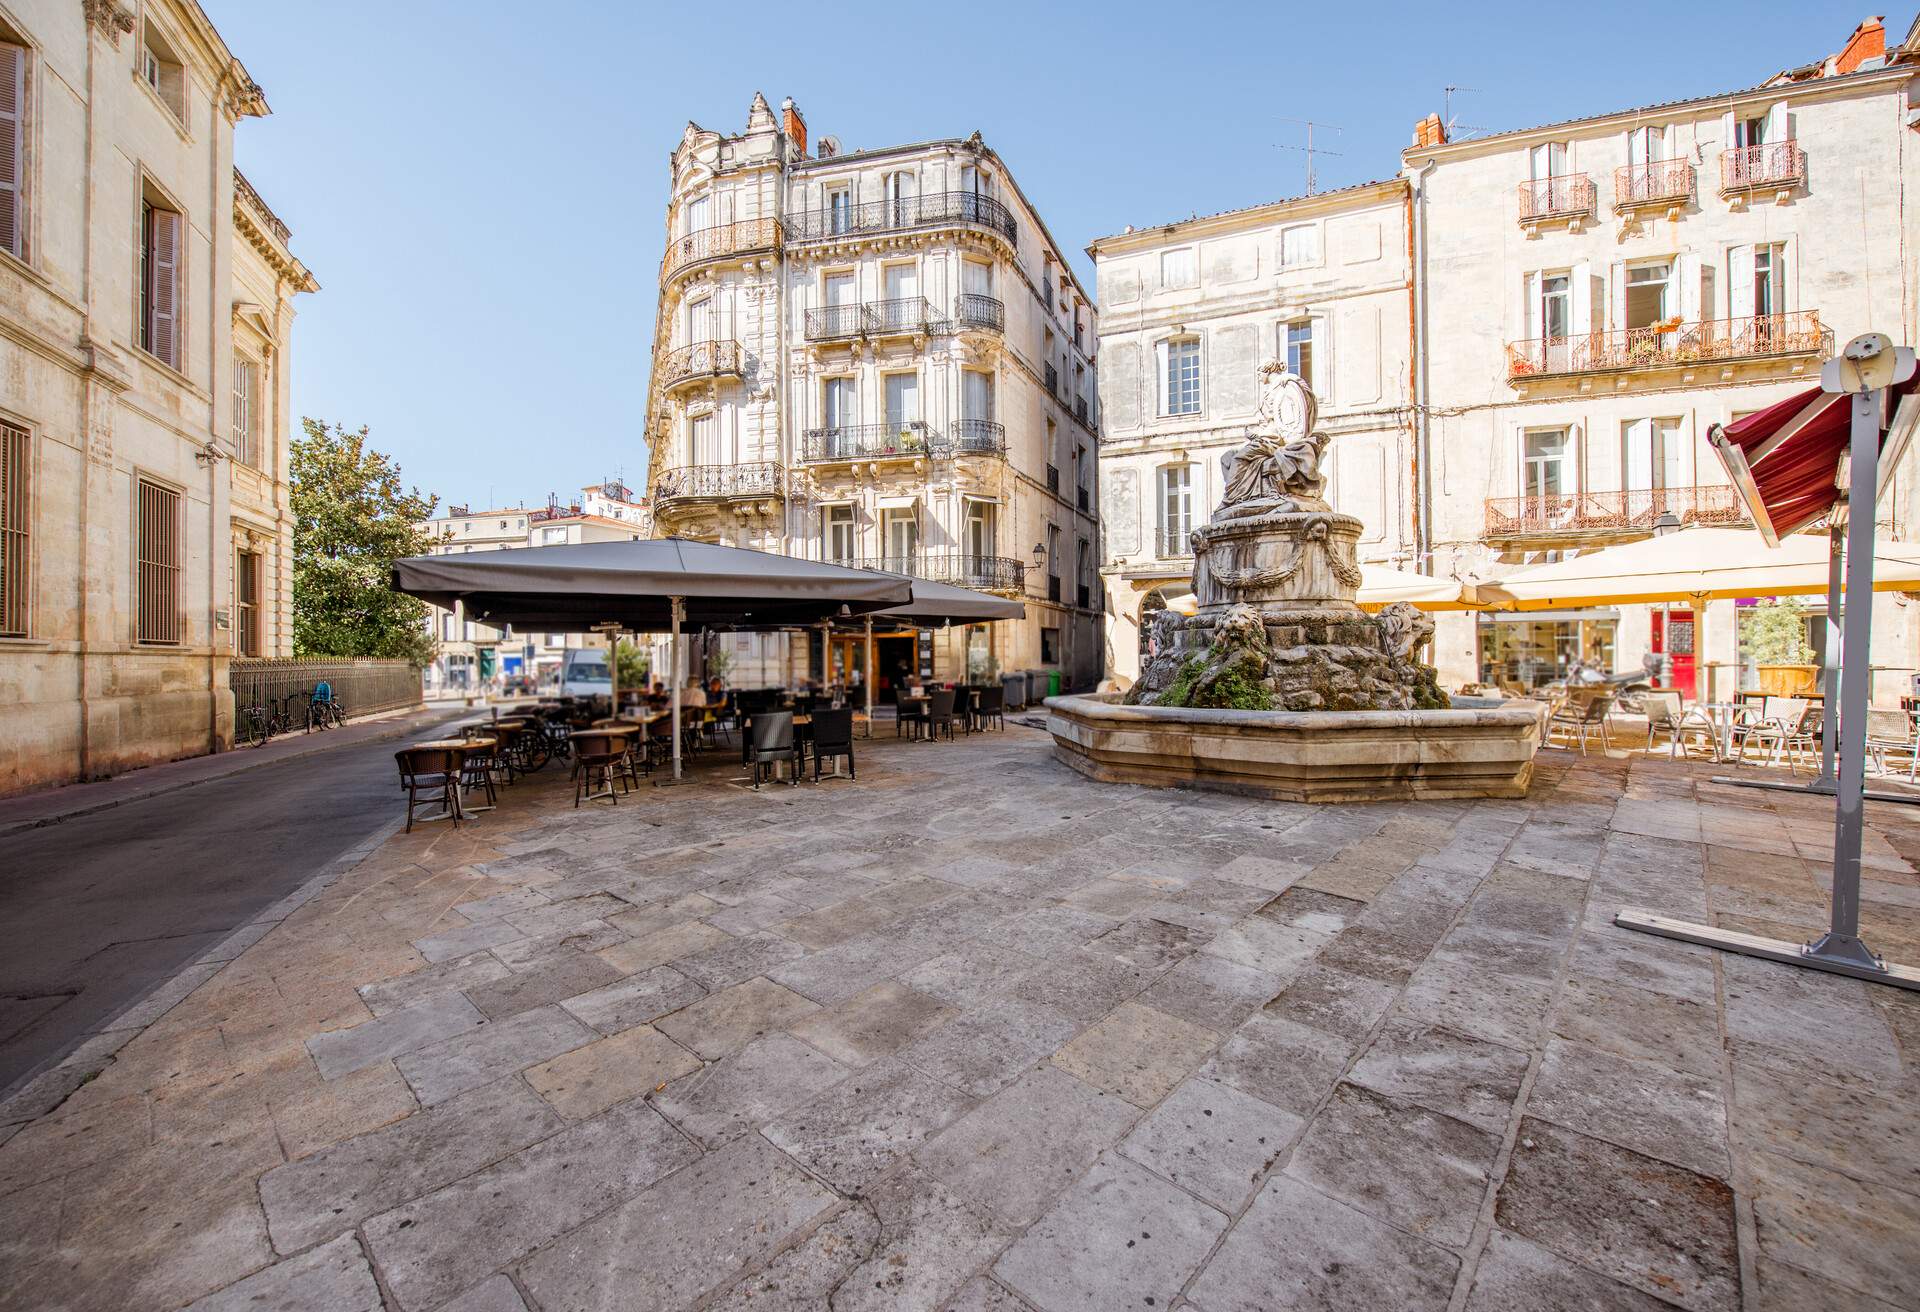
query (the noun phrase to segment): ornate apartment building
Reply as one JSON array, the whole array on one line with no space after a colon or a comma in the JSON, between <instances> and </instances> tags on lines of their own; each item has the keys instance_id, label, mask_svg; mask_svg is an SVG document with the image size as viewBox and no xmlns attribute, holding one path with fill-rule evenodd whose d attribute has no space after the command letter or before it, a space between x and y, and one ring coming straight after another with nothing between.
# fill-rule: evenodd
<instances>
[{"instance_id":1,"label":"ornate apartment building","mask_svg":"<svg viewBox=\"0 0 1920 1312\"><path fill-rule=\"evenodd\" d=\"M989 657L1003 669L1057 668L1068 686L1090 687L1101 671L1096 563L1094 307L1004 164L978 137L846 152L829 136L810 145L806 122L790 100L778 116L756 95L743 134L728 136L691 125L674 154L649 403L650 489L656 535L685 535L799 556L888 569L1024 599L1026 620L922 638L909 629L888 630L876 661L883 681L904 665L943 679L983 670ZM849 635L832 647L833 670L822 671L819 643L792 638L794 670L842 680L865 658Z\"/></svg>"},{"instance_id":2,"label":"ornate apartment building","mask_svg":"<svg viewBox=\"0 0 1920 1312\"><path fill-rule=\"evenodd\" d=\"M1143 620L1192 592L1191 530L1206 521L1221 495L1221 456L1243 441L1258 404L1257 368L1268 359L1282 360L1313 387L1324 431L1333 436L1328 462L1332 503L1364 523L1363 560L1407 565L1414 507L1403 471L1410 463L1407 188L1398 178L1114 235L1091 243L1100 289L1103 432L1099 454L1104 543L1100 562L1108 597L1108 671L1128 680L1140 673Z\"/></svg>"},{"instance_id":3,"label":"ornate apartment building","mask_svg":"<svg viewBox=\"0 0 1920 1312\"><path fill-rule=\"evenodd\" d=\"M1437 117L1422 124L1404 160L1422 244L1423 490L1432 515L1423 529L1423 568L1437 574L1492 581L1523 564L1651 534L1664 514L1682 525L1742 525L1743 509L1708 443L1708 430L1814 384L1835 343L1870 329L1915 342L1916 210L1900 200L1916 179L1915 65L1887 57L1878 21L1860 26L1837 55L1740 91L1448 142ZM1737 603L1722 600L1700 617L1677 605L1532 615L1440 614L1435 650L1443 681L1545 682L1576 656L1632 668L1649 649L1670 656L1676 683L1691 692L1732 693L1739 675ZM1913 666L1915 626L1903 599L1883 597L1875 617L1876 665ZM1902 538L1914 527L1911 474L1880 513ZM1889 698L1897 671L1876 691Z\"/></svg>"},{"instance_id":4,"label":"ornate apartment building","mask_svg":"<svg viewBox=\"0 0 1920 1312\"><path fill-rule=\"evenodd\" d=\"M193 0L148 0L136 9L107 0L34 0L23 9L0 3L0 509L0 794L220 749L232 740L228 663L234 656L290 653L287 359L296 296L318 285L289 249L289 232L232 164L235 123L269 113L263 94Z\"/></svg>"}]
</instances>

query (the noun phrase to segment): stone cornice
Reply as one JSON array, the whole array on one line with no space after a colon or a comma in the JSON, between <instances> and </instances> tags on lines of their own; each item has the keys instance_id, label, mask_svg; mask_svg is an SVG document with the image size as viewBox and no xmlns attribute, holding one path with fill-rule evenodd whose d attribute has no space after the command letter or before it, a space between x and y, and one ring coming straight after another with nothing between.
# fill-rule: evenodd
<instances>
[{"instance_id":1,"label":"stone cornice","mask_svg":"<svg viewBox=\"0 0 1920 1312\"><path fill-rule=\"evenodd\" d=\"M276 273L290 283L296 292L317 292L321 286L304 264L295 257L264 227L256 214L242 200L237 189L233 211L235 229Z\"/></svg>"},{"instance_id":2,"label":"stone cornice","mask_svg":"<svg viewBox=\"0 0 1920 1312\"><path fill-rule=\"evenodd\" d=\"M113 0L81 0L85 19L89 25L98 28L107 36L111 43L117 46L121 35L133 33L135 26L135 18L132 12Z\"/></svg>"},{"instance_id":3,"label":"stone cornice","mask_svg":"<svg viewBox=\"0 0 1920 1312\"><path fill-rule=\"evenodd\" d=\"M1284 199L1250 207L1171 223L1138 228L1134 231L1097 238L1085 248L1094 259L1158 248L1176 237L1180 240L1200 239L1270 226L1276 223L1317 217L1400 202L1409 188L1405 178L1392 178L1327 192Z\"/></svg>"}]
</instances>

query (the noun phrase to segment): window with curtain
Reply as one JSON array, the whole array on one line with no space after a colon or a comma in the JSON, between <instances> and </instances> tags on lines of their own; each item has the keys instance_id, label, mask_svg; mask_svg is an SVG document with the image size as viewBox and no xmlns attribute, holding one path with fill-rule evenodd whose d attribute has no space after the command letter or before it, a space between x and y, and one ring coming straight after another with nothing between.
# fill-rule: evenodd
<instances>
[{"instance_id":1,"label":"window with curtain","mask_svg":"<svg viewBox=\"0 0 1920 1312\"><path fill-rule=\"evenodd\" d=\"M1161 279L1163 287L1171 289L1191 288L1197 284L1197 267L1194 247L1183 247L1163 252L1161 259ZM1046 281L1050 292L1052 280L1050 276Z\"/></svg>"},{"instance_id":2,"label":"window with curtain","mask_svg":"<svg viewBox=\"0 0 1920 1312\"><path fill-rule=\"evenodd\" d=\"M1622 459L1625 491L1665 490L1686 485L1684 469L1684 447L1680 434L1681 421L1673 416L1630 421L1622 425L1623 442Z\"/></svg>"},{"instance_id":3,"label":"window with curtain","mask_svg":"<svg viewBox=\"0 0 1920 1312\"><path fill-rule=\"evenodd\" d=\"M1192 465L1175 465L1160 468L1158 476L1157 515L1157 554L1166 557L1187 555L1191 549L1189 542L1192 526Z\"/></svg>"},{"instance_id":4,"label":"window with curtain","mask_svg":"<svg viewBox=\"0 0 1920 1312\"><path fill-rule=\"evenodd\" d=\"M1281 231L1280 260L1282 268L1290 268L1317 265L1320 261L1320 234L1318 224L1305 224L1286 228Z\"/></svg>"},{"instance_id":5,"label":"window with curtain","mask_svg":"<svg viewBox=\"0 0 1920 1312\"><path fill-rule=\"evenodd\" d=\"M1302 378L1307 384L1310 391L1319 392L1315 375L1314 326L1313 320L1298 320L1285 324L1285 359L1288 370Z\"/></svg>"},{"instance_id":6,"label":"window with curtain","mask_svg":"<svg viewBox=\"0 0 1920 1312\"><path fill-rule=\"evenodd\" d=\"M1556 496L1572 491L1568 432L1564 429L1530 431L1525 434L1523 458L1523 492L1530 497Z\"/></svg>"},{"instance_id":7,"label":"window with curtain","mask_svg":"<svg viewBox=\"0 0 1920 1312\"><path fill-rule=\"evenodd\" d=\"M969 573L985 572L985 559L994 555L996 542L995 527L997 507L992 502L970 499L966 503L964 538L966 554L969 558Z\"/></svg>"},{"instance_id":8,"label":"window with curtain","mask_svg":"<svg viewBox=\"0 0 1920 1312\"><path fill-rule=\"evenodd\" d=\"M856 531L855 508L848 504L825 506L823 513L825 559L831 562L846 563L853 561L858 555Z\"/></svg>"},{"instance_id":9,"label":"window with curtain","mask_svg":"<svg viewBox=\"0 0 1920 1312\"><path fill-rule=\"evenodd\" d=\"M1180 339L1166 342L1163 349L1165 366L1163 414L1171 415L1198 414L1201 408L1200 377L1200 342L1196 339Z\"/></svg>"}]
</instances>

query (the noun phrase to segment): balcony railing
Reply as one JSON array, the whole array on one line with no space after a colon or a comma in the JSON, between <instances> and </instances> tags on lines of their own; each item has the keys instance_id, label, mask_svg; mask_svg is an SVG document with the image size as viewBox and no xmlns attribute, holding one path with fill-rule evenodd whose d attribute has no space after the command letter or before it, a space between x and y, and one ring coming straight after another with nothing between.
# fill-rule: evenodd
<instances>
[{"instance_id":1,"label":"balcony railing","mask_svg":"<svg viewBox=\"0 0 1920 1312\"><path fill-rule=\"evenodd\" d=\"M958 454L1004 454L1006 450L1006 431L1003 423L985 419L962 419L952 432L952 447Z\"/></svg>"},{"instance_id":2,"label":"balcony railing","mask_svg":"<svg viewBox=\"0 0 1920 1312\"><path fill-rule=\"evenodd\" d=\"M657 515L685 503L762 499L785 495L784 469L776 462L763 461L724 465L691 465L663 469L653 485L652 500Z\"/></svg>"},{"instance_id":3,"label":"balcony railing","mask_svg":"<svg viewBox=\"0 0 1920 1312\"><path fill-rule=\"evenodd\" d=\"M658 380L661 387L670 388L680 383L721 376L741 376L744 370L744 350L739 342L728 340L712 340L688 344L667 352L661 359L658 369Z\"/></svg>"},{"instance_id":4,"label":"balcony railing","mask_svg":"<svg viewBox=\"0 0 1920 1312\"><path fill-rule=\"evenodd\" d=\"M1794 140L1728 149L1721 156L1721 194L1773 187L1788 188L1804 183L1806 156Z\"/></svg>"},{"instance_id":5,"label":"balcony railing","mask_svg":"<svg viewBox=\"0 0 1920 1312\"><path fill-rule=\"evenodd\" d=\"M1816 310L1738 319L1667 323L1602 333L1512 342L1507 346L1509 379L1595 372L1684 366L1695 363L1807 354L1825 358L1833 349L1833 330L1821 324Z\"/></svg>"},{"instance_id":6,"label":"balcony railing","mask_svg":"<svg viewBox=\"0 0 1920 1312\"><path fill-rule=\"evenodd\" d=\"M906 297L865 303L821 307L807 310L804 329L807 341L841 340L855 338L930 334L950 331L952 325L923 297Z\"/></svg>"},{"instance_id":7,"label":"balcony railing","mask_svg":"<svg viewBox=\"0 0 1920 1312\"><path fill-rule=\"evenodd\" d=\"M1024 591L1025 562L1014 558L968 554L932 556L917 553L912 555L849 559L835 562L852 567L903 574L916 578L984 591L1020 593Z\"/></svg>"},{"instance_id":8,"label":"balcony railing","mask_svg":"<svg viewBox=\"0 0 1920 1312\"><path fill-rule=\"evenodd\" d=\"M1011 212L1000 201L972 192L954 191L798 212L787 216L785 234L789 242L828 240L936 227L975 226L997 233L1011 243L1017 243L1017 226Z\"/></svg>"},{"instance_id":9,"label":"balcony railing","mask_svg":"<svg viewBox=\"0 0 1920 1312\"><path fill-rule=\"evenodd\" d=\"M1615 170L1613 206L1617 210L1669 205L1691 199L1695 183L1695 174L1692 164L1679 158L1621 167Z\"/></svg>"},{"instance_id":10,"label":"balcony railing","mask_svg":"<svg viewBox=\"0 0 1920 1312\"><path fill-rule=\"evenodd\" d=\"M1563 219L1593 214L1595 206L1595 186L1587 174L1563 174L1521 183L1518 188L1520 221L1526 224L1551 219Z\"/></svg>"},{"instance_id":11,"label":"balcony railing","mask_svg":"<svg viewBox=\"0 0 1920 1312\"><path fill-rule=\"evenodd\" d=\"M1171 527L1159 527L1156 532L1156 556L1165 559L1176 559L1190 557L1194 554L1191 543L1191 530L1189 526L1182 525Z\"/></svg>"},{"instance_id":12,"label":"balcony railing","mask_svg":"<svg viewBox=\"0 0 1920 1312\"><path fill-rule=\"evenodd\" d=\"M1653 531L1662 514L1673 514L1684 525L1735 526L1748 522L1744 506L1735 488L1730 484L1567 494L1542 494L1488 499L1486 506L1486 536L1494 538Z\"/></svg>"},{"instance_id":13,"label":"balcony railing","mask_svg":"<svg viewBox=\"0 0 1920 1312\"><path fill-rule=\"evenodd\" d=\"M778 249L782 239L782 227L778 219L760 218L703 228L669 240L662 264L661 275L664 279L685 268L714 259L757 251Z\"/></svg>"},{"instance_id":14,"label":"balcony railing","mask_svg":"<svg viewBox=\"0 0 1920 1312\"><path fill-rule=\"evenodd\" d=\"M963 329L984 329L997 332L1004 331L1004 307L1002 302L994 297L975 293L963 293L957 299L954 320L957 326Z\"/></svg>"},{"instance_id":15,"label":"balcony railing","mask_svg":"<svg viewBox=\"0 0 1920 1312\"><path fill-rule=\"evenodd\" d=\"M853 460L915 458L936 454L942 446L942 437L938 430L923 421L906 421L845 425L807 430L803 440L803 460L808 463L827 463Z\"/></svg>"},{"instance_id":16,"label":"balcony railing","mask_svg":"<svg viewBox=\"0 0 1920 1312\"><path fill-rule=\"evenodd\" d=\"M1059 393L1059 372L1056 366L1050 362L1045 365L1044 370L1045 387L1049 395L1058 397Z\"/></svg>"},{"instance_id":17,"label":"balcony railing","mask_svg":"<svg viewBox=\"0 0 1920 1312\"><path fill-rule=\"evenodd\" d=\"M1089 424L1089 410L1087 398L1081 395L1075 399L1074 410L1075 417L1083 426Z\"/></svg>"}]
</instances>

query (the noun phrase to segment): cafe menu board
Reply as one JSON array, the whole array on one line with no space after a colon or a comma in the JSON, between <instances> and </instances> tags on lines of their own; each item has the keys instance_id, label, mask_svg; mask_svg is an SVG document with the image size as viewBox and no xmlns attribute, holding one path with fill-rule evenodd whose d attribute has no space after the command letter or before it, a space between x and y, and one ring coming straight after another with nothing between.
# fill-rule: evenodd
<instances>
[{"instance_id":1,"label":"cafe menu board","mask_svg":"<svg viewBox=\"0 0 1920 1312\"><path fill-rule=\"evenodd\" d=\"M924 679L932 679L934 672L934 632L929 629L920 629L917 634L918 666L919 676Z\"/></svg>"}]
</instances>

